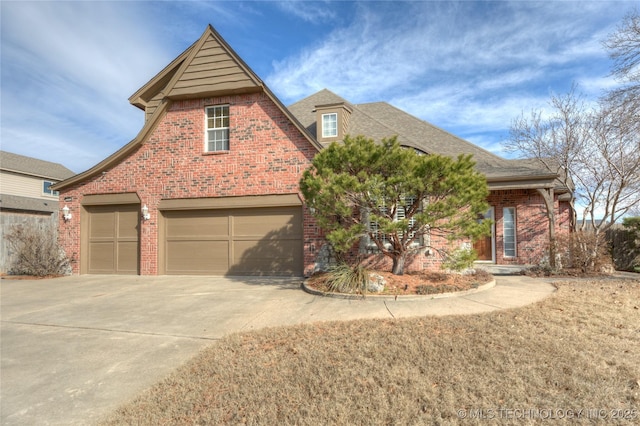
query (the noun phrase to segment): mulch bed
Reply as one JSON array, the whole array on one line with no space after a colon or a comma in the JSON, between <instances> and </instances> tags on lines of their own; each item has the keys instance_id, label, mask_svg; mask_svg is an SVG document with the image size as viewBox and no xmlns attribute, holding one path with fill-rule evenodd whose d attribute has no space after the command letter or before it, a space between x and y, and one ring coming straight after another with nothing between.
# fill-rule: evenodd
<instances>
[{"instance_id":1,"label":"mulch bed","mask_svg":"<svg viewBox=\"0 0 640 426\"><path fill-rule=\"evenodd\" d=\"M493 276L486 271L478 270L476 274L468 275L429 271L409 272L402 275L394 275L390 272L384 271L372 270L369 272L383 276L387 283L383 292L378 294L391 295L403 295L436 294L468 290L476 288L493 280ZM316 290L326 292L330 291L327 284L328 273L321 273L312 276L306 282L307 286Z\"/></svg>"}]
</instances>

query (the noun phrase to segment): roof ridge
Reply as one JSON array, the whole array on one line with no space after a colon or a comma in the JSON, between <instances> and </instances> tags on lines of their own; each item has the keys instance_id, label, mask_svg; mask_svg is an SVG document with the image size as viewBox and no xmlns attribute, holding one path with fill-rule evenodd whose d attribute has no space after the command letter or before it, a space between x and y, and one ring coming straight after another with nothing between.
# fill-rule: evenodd
<instances>
[{"instance_id":1,"label":"roof ridge","mask_svg":"<svg viewBox=\"0 0 640 426\"><path fill-rule=\"evenodd\" d=\"M346 104L353 107L354 104L353 104L344 98L338 95L329 89L325 88L322 89L307 96L289 105L288 107L293 107L304 102L313 97L315 97L323 93L327 93L337 98Z\"/></svg>"}]
</instances>

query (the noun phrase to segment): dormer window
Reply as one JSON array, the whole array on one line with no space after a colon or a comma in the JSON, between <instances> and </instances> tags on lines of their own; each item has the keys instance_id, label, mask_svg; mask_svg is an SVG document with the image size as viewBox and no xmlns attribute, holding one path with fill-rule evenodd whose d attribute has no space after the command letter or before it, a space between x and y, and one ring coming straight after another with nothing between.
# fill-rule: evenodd
<instances>
[{"instance_id":1,"label":"dormer window","mask_svg":"<svg viewBox=\"0 0 640 426\"><path fill-rule=\"evenodd\" d=\"M337 117L337 113L331 113L327 114L322 114L322 138L328 138L337 137L338 135Z\"/></svg>"},{"instance_id":2,"label":"dormer window","mask_svg":"<svg viewBox=\"0 0 640 426\"><path fill-rule=\"evenodd\" d=\"M351 112L352 108L343 102L338 103L319 105L315 105L316 121L315 129L318 141L325 144L342 139L348 131Z\"/></svg>"}]
</instances>

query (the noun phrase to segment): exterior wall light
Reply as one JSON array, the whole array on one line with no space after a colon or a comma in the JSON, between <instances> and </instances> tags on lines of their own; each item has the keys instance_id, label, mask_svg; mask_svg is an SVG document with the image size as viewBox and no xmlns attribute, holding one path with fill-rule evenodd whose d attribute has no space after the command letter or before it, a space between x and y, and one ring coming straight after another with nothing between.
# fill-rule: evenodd
<instances>
[{"instance_id":1,"label":"exterior wall light","mask_svg":"<svg viewBox=\"0 0 640 426\"><path fill-rule=\"evenodd\" d=\"M143 206L141 210L142 216L143 221L144 220L149 220L150 218L149 210L146 204L144 205Z\"/></svg>"},{"instance_id":2,"label":"exterior wall light","mask_svg":"<svg viewBox=\"0 0 640 426\"><path fill-rule=\"evenodd\" d=\"M66 205L62 208L63 218L65 222L70 221L72 217L72 215L68 206Z\"/></svg>"}]
</instances>

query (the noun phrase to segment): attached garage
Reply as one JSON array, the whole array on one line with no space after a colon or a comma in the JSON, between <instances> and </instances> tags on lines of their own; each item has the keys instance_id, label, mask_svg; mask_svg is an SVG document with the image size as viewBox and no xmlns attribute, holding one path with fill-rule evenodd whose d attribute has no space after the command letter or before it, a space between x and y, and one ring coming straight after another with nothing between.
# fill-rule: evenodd
<instances>
[{"instance_id":1,"label":"attached garage","mask_svg":"<svg viewBox=\"0 0 640 426\"><path fill-rule=\"evenodd\" d=\"M236 197L213 199L176 200L163 200L160 207L159 248L159 270L160 274L247 275L274 276L299 276L303 274L303 235L301 203L297 195L288 196Z\"/></svg>"},{"instance_id":2,"label":"attached garage","mask_svg":"<svg viewBox=\"0 0 640 426\"><path fill-rule=\"evenodd\" d=\"M82 225L84 229L81 249L82 269L83 273L96 274L139 274L139 263L140 203L136 194L116 194L112 195L85 196L83 203Z\"/></svg>"}]
</instances>

